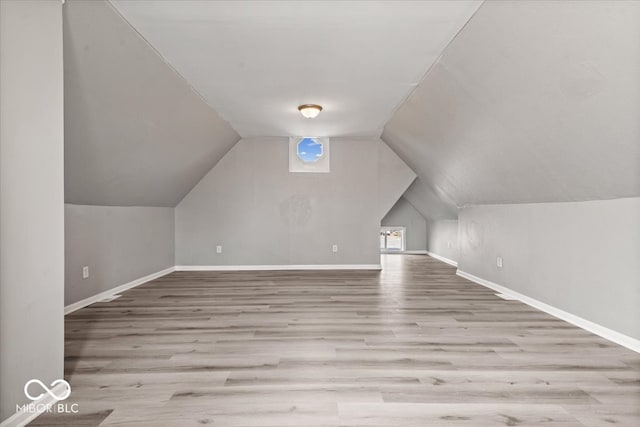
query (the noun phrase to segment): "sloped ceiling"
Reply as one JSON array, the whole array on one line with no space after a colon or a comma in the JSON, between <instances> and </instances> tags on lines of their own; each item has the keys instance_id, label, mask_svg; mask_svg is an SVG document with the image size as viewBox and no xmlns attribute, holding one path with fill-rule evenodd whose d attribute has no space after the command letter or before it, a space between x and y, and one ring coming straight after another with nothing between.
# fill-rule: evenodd
<instances>
[{"instance_id":1,"label":"sloped ceiling","mask_svg":"<svg viewBox=\"0 0 640 427\"><path fill-rule=\"evenodd\" d=\"M105 205L175 206L189 191L239 139L238 135L136 32L109 3L101 1L67 1L64 8L65 136L65 198L67 203Z\"/></svg>"},{"instance_id":2,"label":"sloped ceiling","mask_svg":"<svg viewBox=\"0 0 640 427\"><path fill-rule=\"evenodd\" d=\"M457 208L453 202L445 195L437 195L431 186L417 177L416 179L402 196L411 204L427 219L433 220L457 218Z\"/></svg>"},{"instance_id":3,"label":"sloped ceiling","mask_svg":"<svg viewBox=\"0 0 640 427\"><path fill-rule=\"evenodd\" d=\"M480 5L478 0L453 1L229 1L145 0L112 0L113 4L140 34L244 137L269 136L380 136L383 126L436 60L450 41ZM303 119L296 107L305 103L320 103L325 109L315 120Z\"/></svg>"},{"instance_id":4,"label":"sloped ceiling","mask_svg":"<svg viewBox=\"0 0 640 427\"><path fill-rule=\"evenodd\" d=\"M379 172L378 181L378 200L377 213L380 220L389 212L414 180L416 175L387 145L380 141L378 152L378 166Z\"/></svg>"},{"instance_id":5,"label":"sloped ceiling","mask_svg":"<svg viewBox=\"0 0 640 427\"><path fill-rule=\"evenodd\" d=\"M591 1L577 2L496 1L484 3L432 68L420 85L386 125L382 138L419 176L404 196L427 217L435 219L456 217L456 207L472 204L572 201L640 196L640 11L640 2Z\"/></svg>"}]
</instances>

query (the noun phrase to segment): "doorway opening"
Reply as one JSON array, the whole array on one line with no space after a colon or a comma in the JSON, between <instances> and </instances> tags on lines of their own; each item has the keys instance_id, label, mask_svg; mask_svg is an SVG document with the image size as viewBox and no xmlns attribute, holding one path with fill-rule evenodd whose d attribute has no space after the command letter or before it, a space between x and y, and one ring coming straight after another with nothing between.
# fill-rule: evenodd
<instances>
[{"instance_id":1,"label":"doorway opening","mask_svg":"<svg viewBox=\"0 0 640 427\"><path fill-rule=\"evenodd\" d=\"M405 249L405 236L406 232L405 227L401 226L382 226L380 233L380 248L381 252L403 252Z\"/></svg>"}]
</instances>

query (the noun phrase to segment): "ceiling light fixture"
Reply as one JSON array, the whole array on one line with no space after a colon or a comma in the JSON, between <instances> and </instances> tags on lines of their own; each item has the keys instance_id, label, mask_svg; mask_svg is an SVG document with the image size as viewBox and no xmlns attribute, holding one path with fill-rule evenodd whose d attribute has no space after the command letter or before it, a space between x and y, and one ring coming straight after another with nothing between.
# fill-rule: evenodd
<instances>
[{"instance_id":1,"label":"ceiling light fixture","mask_svg":"<svg viewBox=\"0 0 640 427\"><path fill-rule=\"evenodd\" d=\"M320 105L312 104L306 104L298 106L298 109L302 115L306 118L311 119L317 117L320 112L322 111L322 107Z\"/></svg>"}]
</instances>

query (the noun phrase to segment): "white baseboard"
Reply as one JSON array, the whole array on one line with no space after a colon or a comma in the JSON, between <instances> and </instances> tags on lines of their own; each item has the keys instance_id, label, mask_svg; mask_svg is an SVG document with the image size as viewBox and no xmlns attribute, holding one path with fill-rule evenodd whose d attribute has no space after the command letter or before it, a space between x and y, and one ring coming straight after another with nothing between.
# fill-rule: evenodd
<instances>
[{"instance_id":1,"label":"white baseboard","mask_svg":"<svg viewBox=\"0 0 640 427\"><path fill-rule=\"evenodd\" d=\"M66 306L64 310L65 315L73 312L104 299L111 297L119 293L168 274L174 271L254 271L277 270L381 270L381 265L377 264L338 264L334 265L258 265L192 266L175 266L143 277L100 293Z\"/></svg>"},{"instance_id":2,"label":"white baseboard","mask_svg":"<svg viewBox=\"0 0 640 427\"><path fill-rule=\"evenodd\" d=\"M21 427L25 426L42 414L45 411L32 412L18 411L5 420L0 425L0 427ZM57 402L49 393L44 393L41 398L30 402L30 404L36 405L36 408L45 407L53 404ZM59 396L64 394L66 387L64 384L58 384L51 388L52 393Z\"/></svg>"},{"instance_id":3,"label":"white baseboard","mask_svg":"<svg viewBox=\"0 0 640 427\"><path fill-rule=\"evenodd\" d=\"M517 292L505 287L463 271L457 270L457 275L484 286L517 300L560 319L568 322L608 340L634 351L640 353L640 340L636 339L580 317Z\"/></svg>"},{"instance_id":4,"label":"white baseboard","mask_svg":"<svg viewBox=\"0 0 640 427\"><path fill-rule=\"evenodd\" d=\"M152 274L151 274L127 283L108 290L71 304L65 307L64 312L65 315L97 302L103 299L111 297L119 293L168 274L176 270L174 266Z\"/></svg>"},{"instance_id":5,"label":"white baseboard","mask_svg":"<svg viewBox=\"0 0 640 427\"><path fill-rule=\"evenodd\" d=\"M428 255L436 259L446 263L453 266L457 267L458 265L459 264L455 261L450 259L434 253L429 251L427 251L427 255Z\"/></svg>"},{"instance_id":6,"label":"white baseboard","mask_svg":"<svg viewBox=\"0 0 640 427\"><path fill-rule=\"evenodd\" d=\"M422 255L426 255L428 254L426 250L416 250L396 251L389 251L381 250L381 254L411 254Z\"/></svg>"},{"instance_id":7,"label":"white baseboard","mask_svg":"<svg viewBox=\"0 0 640 427\"><path fill-rule=\"evenodd\" d=\"M257 271L290 270L381 270L381 264L330 264L328 265L207 265L179 265L175 266L175 271Z\"/></svg>"}]
</instances>

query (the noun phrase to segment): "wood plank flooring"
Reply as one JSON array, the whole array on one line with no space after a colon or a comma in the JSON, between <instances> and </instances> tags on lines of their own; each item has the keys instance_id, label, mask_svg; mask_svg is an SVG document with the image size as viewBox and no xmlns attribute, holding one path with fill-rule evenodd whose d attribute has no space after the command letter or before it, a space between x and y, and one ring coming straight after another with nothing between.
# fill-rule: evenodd
<instances>
[{"instance_id":1,"label":"wood plank flooring","mask_svg":"<svg viewBox=\"0 0 640 427\"><path fill-rule=\"evenodd\" d=\"M49 426L418 426L640 426L640 355L516 301L500 300L492 291L456 276L455 269L425 255L384 255L382 272L350 271L278 272L177 272L131 290L110 303L98 303L66 316L65 377L73 386L67 405L78 403L80 414L40 416L32 425Z\"/></svg>"}]
</instances>

